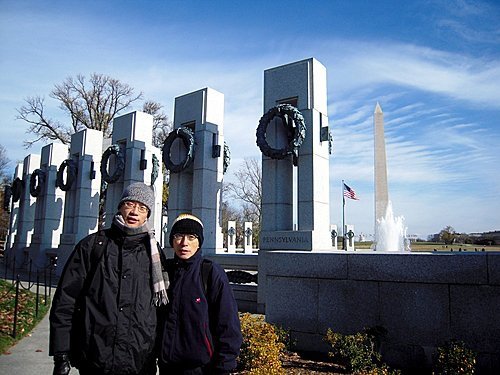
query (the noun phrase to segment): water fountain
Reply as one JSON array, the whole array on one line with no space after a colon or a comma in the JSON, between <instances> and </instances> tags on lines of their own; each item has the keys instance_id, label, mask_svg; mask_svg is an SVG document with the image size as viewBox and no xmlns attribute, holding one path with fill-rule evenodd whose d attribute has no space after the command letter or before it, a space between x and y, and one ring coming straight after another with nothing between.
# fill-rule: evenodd
<instances>
[{"instance_id":1,"label":"water fountain","mask_svg":"<svg viewBox=\"0 0 500 375\"><path fill-rule=\"evenodd\" d=\"M407 228L405 225L403 216L399 216L395 217L393 212L391 200L390 202L389 200L385 216L377 220L376 231L376 236L377 242L374 247L374 250L391 251L410 251L410 245L407 236Z\"/></svg>"}]
</instances>

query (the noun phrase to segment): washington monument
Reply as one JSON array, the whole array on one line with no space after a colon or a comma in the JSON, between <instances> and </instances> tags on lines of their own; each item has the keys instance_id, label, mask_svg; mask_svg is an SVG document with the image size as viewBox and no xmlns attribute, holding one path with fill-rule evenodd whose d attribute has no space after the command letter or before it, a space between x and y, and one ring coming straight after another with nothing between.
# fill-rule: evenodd
<instances>
[{"instance_id":1,"label":"washington monument","mask_svg":"<svg viewBox=\"0 0 500 375\"><path fill-rule=\"evenodd\" d=\"M389 200L388 197L387 169L386 160L385 137L384 132L384 119L382 110L378 102L377 102L374 113L374 169L375 191L375 242L377 242L377 226L378 221L385 216Z\"/></svg>"}]
</instances>

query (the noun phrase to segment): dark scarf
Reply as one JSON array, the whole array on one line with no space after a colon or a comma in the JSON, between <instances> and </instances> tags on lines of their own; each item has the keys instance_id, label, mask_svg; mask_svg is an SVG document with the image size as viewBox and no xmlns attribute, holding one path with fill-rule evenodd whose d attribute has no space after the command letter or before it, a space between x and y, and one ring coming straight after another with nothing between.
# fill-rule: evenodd
<instances>
[{"instance_id":1,"label":"dark scarf","mask_svg":"<svg viewBox=\"0 0 500 375\"><path fill-rule=\"evenodd\" d=\"M147 220L141 227L134 228L127 226L121 214L117 213L114 217L113 222L118 228L128 235L133 235L147 232L149 236L149 247L151 255L152 267L151 267L153 286L153 291L154 291L152 303L156 306L165 305L168 303L167 290L169 283L168 274L162 272L161 261L156 239L155 238L154 228L150 228Z\"/></svg>"}]
</instances>

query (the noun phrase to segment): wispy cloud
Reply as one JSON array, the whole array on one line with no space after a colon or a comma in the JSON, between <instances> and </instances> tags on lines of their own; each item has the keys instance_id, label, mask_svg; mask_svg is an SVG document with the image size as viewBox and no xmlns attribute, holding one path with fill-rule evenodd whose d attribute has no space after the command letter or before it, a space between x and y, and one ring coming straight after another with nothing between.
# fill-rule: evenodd
<instances>
[{"instance_id":1,"label":"wispy cloud","mask_svg":"<svg viewBox=\"0 0 500 375\"><path fill-rule=\"evenodd\" d=\"M476 1L457 0L453 1L443 1L442 8L446 10L437 22L437 26L452 33L465 41L487 45L496 44L500 43L500 27L498 20L500 17L500 12L497 7L492 6L486 2L482 1Z\"/></svg>"},{"instance_id":2,"label":"wispy cloud","mask_svg":"<svg viewBox=\"0 0 500 375\"><path fill-rule=\"evenodd\" d=\"M496 83L500 81L500 60L479 59L413 45L385 43L383 47L376 47L371 43L351 41L336 53L342 56L342 60L337 60L332 56L333 76L336 82L336 87L351 89L355 87L370 85L393 84L419 90L423 92L432 92L478 105L485 105L496 109L500 108L500 103L497 99L500 93L500 88Z\"/></svg>"}]
</instances>

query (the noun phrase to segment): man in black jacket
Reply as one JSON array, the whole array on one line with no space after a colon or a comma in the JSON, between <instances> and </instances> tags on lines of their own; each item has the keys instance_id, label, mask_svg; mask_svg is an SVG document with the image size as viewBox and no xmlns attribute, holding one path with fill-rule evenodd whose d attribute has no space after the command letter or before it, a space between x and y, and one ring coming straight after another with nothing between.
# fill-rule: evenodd
<instances>
[{"instance_id":1,"label":"man in black jacket","mask_svg":"<svg viewBox=\"0 0 500 375\"><path fill-rule=\"evenodd\" d=\"M161 375L229 374L236 366L236 360L239 354L242 338L236 301L224 270L218 265L203 258L200 249L203 242L203 225L200 219L190 214L181 214L174 222L168 238L175 252L174 259L167 259L167 270L172 284L168 290L169 304L160 308L161 318L159 325L159 354L158 363ZM204 266L208 261L209 267Z\"/></svg>"},{"instance_id":2,"label":"man in black jacket","mask_svg":"<svg viewBox=\"0 0 500 375\"><path fill-rule=\"evenodd\" d=\"M118 212L114 217L111 228L87 236L77 244L63 271L53 302L50 314L50 345L49 354L54 356L54 375L67 375L70 371L70 364L78 368L80 374L130 374L143 375L156 374L155 346L157 325L156 307L168 302L167 295L168 279L163 278L159 249L152 230L147 221L154 203L154 193L150 187L142 183L133 183L125 189L118 207Z\"/></svg>"}]
</instances>

